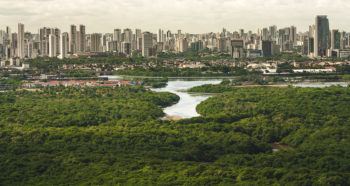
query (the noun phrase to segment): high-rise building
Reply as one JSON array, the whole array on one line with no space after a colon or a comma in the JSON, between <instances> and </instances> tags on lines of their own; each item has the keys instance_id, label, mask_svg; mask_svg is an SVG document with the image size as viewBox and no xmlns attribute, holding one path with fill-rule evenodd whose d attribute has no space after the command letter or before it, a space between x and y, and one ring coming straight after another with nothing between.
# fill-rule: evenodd
<instances>
[{"instance_id":1,"label":"high-rise building","mask_svg":"<svg viewBox=\"0 0 350 186\"><path fill-rule=\"evenodd\" d=\"M217 48L218 52L227 52L226 42L226 38L222 37L224 38L218 38L217 41ZM179 42L180 42L184 41L180 39ZM182 45L181 43L180 45Z\"/></svg>"},{"instance_id":2,"label":"high-rise building","mask_svg":"<svg viewBox=\"0 0 350 186\"><path fill-rule=\"evenodd\" d=\"M181 38L177 40L177 44L176 49L177 52L186 52L188 49L188 42L186 38Z\"/></svg>"},{"instance_id":3,"label":"high-rise building","mask_svg":"<svg viewBox=\"0 0 350 186\"><path fill-rule=\"evenodd\" d=\"M340 49L341 49L341 32L340 34L339 30L332 30L331 35L331 47L330 45L331 50Z\"/></svg>"},{"instance_id":4,"label":"high-rise building","mask_svg":"<svg viewBox=\"0 0 350 186\"><path fill-rule=\"evenodd\" d=\"M164 31L161 29L158 30L157 41L160 42L164 42L163 39Z\"/></svg>"},{"instance_id":5,"label":"high-rise building","mask_svg":"<svg viewBox=\"0 0 350 186\"><path fill-rule=\"evenodd\" d=\"M142 49L142 34L141 29L136 29L135 32L135 41L134 41L136 46L135 49L139 51L143 50Z\"/></svg>"},{"instance_id":6,"label":"high-rise building","mask_svg":"<svg viewBox=\"0 0 350 186\"><path fill-rule=\"evenodd\" d=\"M44 57L49 55L49 36L51 33L51 29L49 28L44 27L39 29L39 51L41 56Z\"/></svg>"},{"instance_id":7,"label":"high-rise building","mask_svg":"<svg viewBox=\"0 0 350 186\"><path fill-rule=\"evenodd\" d=\"M18 56L18 53L17 48L18 44L17 40L18 38L18 34L16 33L12 33L11 36L11 41L12 39L11 46L11 50L10 52L12 57Z\"/></svg>"},{"instance_id":8,"label":"high-rise building","mask_svg":"<svg viewBox=\"0 0 350 186\"><path fill-rule=\"evenodd\" d=\"M315 26L315 37L314 41L315 41L314 47L315 57L322 57L326 56L328 48L329 36L329 21L327 17L328 16L318 16L316 17Z\"/></svg>"},{"instance_id":9,"label":"high-rise building","mask_svg":"<svg viewBox=\"0 0 350 186\"><path fill-rule=\"evenodd\" d=\"M177 37L177 38L181 38L182 36L182 30L178 30Z\"/></svg>"},{"instance_id":10,"label":"high-rise building","mask_svg":"<svg viewBox=\"0 0 350 186\"><path fill-rule=\"evenodd\" d=\"M170 30L168 30L166 34L166 41L170 41L168 40L172 39L172 34Z\"/></svg>"},{"instance_id":11,"label":"high-rise building","mask_svg":"<svg viewBox=\"0 0 350 186\"><path fill-rule=\"evenodd\" d=\"M271 57L272 55L273 48L272 48L273 46L271 41L262 41L262 48L263 56L266 57Z\"/></svg>"},{"instance_id":12,"label":"high-rise building","mask_svg":"<svg viewBox=\"0 0 350 186\"><path fill-rule=\"evenodd\" d=\"M134 37L132 37L133 33L132 35L132 30L128 28L126 29L124 29L124 42L131 43L132 42L132 38Z\"/></svg>"},{"instance_id":13,"label":"high-rise building","mask_svg":"<svg viewBox=\"0 0 350 186\"><path fill-rule=\"evenodd\" d=\"M273 41L277 41L277 37L278 39L277 34L277 26L274 25L269 27L270 39Z\"/></svg>"},{"instance_id":14,"label":"high-rise building","mask_svg":"<svg viewBox=\"0 0 350 186\"><path fill-rule=\"evenodd\" d=\"M242 39L233 39L235 40L231 40L230 43L229 51L231 56L234 58L240 58L244 57L244 40Z\"/></svg>"},{"instance_id":15,"label":"high-rise building","mask_svg":"<svg viewBox=\"0 0 350 186\"><path fill-rule=\"evenodd\" d=\"M244 29L240 29L240 37L243 38L245 33Z\"/></svg>"},{"instance_id":16,"label":"high-rise building","mask_svg":"<svg viewBox=\"0 0 350 186\"><path fill-rule=\"evenodd\" d=\"M128 56L131 55L131 43L123 42L121 44L121 49L122 53Z\"/></svg>"},{"instance_id":17,"label":"high-rise building","mask_svg":"<svg viewBox=\"0 0 350 186\"><path fill-rule=\"evenodd\" d=\"M77 51L77 30L75 25L71 25L70 28L69 43L69 51L71 54L75 54Z\"/></svg>"},{"instance_id":18,"label":"high-rise building","mask_svg":"<svg viewBox=\"0 0 350 186\"><path fill-rule=\"evenodd\" d=\"M57 47L56 42L56 36L54 34L50 34L49 37L49 57L57 57L57 54L56 45Z\"/></svg>"},{"instance_id":19,"label":"high-rise building","mask_svg":"<svg viewBox=\"0 0 350 186\"><path fill-rule=\"evenodd\" d=\"M58 56L62 59L66 58L68 57L69 45L69 41L68 36L69 36L67 32L63 32L65 33L62 33L60 40L60 56Z\"/></svg>"},{"instance_id":20,"label":"high-rise building","mask_svg":"<svg viewBox=\"0 0 350 186\"><path fill-rule=\"evenodd\" d=\"M80 25L79 28L80 35L79 38L80 43L79 44L79 49L80 49L79 51L81 52L85 52L86 50L86 44L85 40L86 34L86 27L84 25Z\"/></svg>"},{"instance_id":21,"label":"high-rise building","mask_svg":"<svg viewBox=\"0 0 350 186\"><path fill-rule=\"evenodd\" d=\"M80 31L77 31L76 38L77 38L76 41L76 52L80 52L80 45L81 41L80 43L81 40Z\"/></svg>"},{"instance_id":22,"label":"high-rise building","mask_svg":"<svg viewBox=\"0 0 350 186\"><path fill-rule=\"evenodd\" d=\"M295 26L291 26L290 29L289 40L292 44L293 46L297 45L297 28Z\"/></svg>"},{"instance_id":23,"label":"high-rise building","mask_svg":"<svg viewBox=\"0 0 350 186\"><path fill-rule=\"evenodd\" d=\"M121 35L121 30L119 29L114 29L113 40L119 42L123 41L122 40Z\"/></svg>"},{"instance_id":24,"label":"high-rise building","mask_svg":"<svg viewBox=\"0 0 350 186\"><path fill-rule=\"evenodd\" d=\"M142 38L142 33L141 29L135 29L135 37L138 38Z\"/></svg>"},{"instance_id":25,"label":"high-rise building","mask_svg":"<svg viewBox=\"0 0 350 186\"><path fill-rule=\"evenodd\" d=\"M204 49L203 45L203 41L194 41L196 42L192 42L191 45L191 50L194 51L200 51Z\"/></svg>"},{"instance_id":26,"label":"high-rise building","mask_svg":"<svg viewBox=\"0 0 350 186\"><path fill-rule=\"evenodd\" d=\"M91 33L91 42L90 51L93 52L101 52L101 46L102 48L101 42L102 38L102 34L97 33L93 33L92 35Z\"/></svg>"},{"instance_id":27,"label":"high-rise building","mask_svg":"<svg viewBox=\"0 0 350 186\"><path fill-rule=\"evenodd\" d=\"M19 23L18 26L17 43L18 41L17 49L17 53L19 58L21 59L25 58L24 39L24 24Z\"/></svg>"},{"instance_id":28,"label":"high-rise building","mask_svg":"<svg viewBox=\"0 0 350 186\"><path fill-rule=\"evenodd\" d=\"M142 56L144 57L148 57L152 56L153 40L153 34L149 32L144 32L142 35Z\"/></svg>"},{"instance_id":29,"label":"high-rise building","mask_svg":"<svg viewBox=\"0 0 350 186\"><path fill-rule=\"evenodd\" d=\"M7 39L11 42L12 41L11 38L11 29L8 25L6 28Z\"/></svg>"},{"instance_id":30,"label":"high-rise building","mask_svg":"<svg viewBox=\"0 0 350 186\"><path fill-rule=\"evenodd\" d=\"M262 31L262 35L261 33L262 40L270 40L270 36L269 31L267 28L263 28Z\"/></svg>"},{"instance_id":31,"label":"high-rise building","mask_svg":"<svg viewBox=\"0 0 350 186\"><path fill-rule=\"evenodd\" d=\"M315 41L313 37L310 37L308 41L308 53L310 56L314 56L313 55L315 51L315 47L314 44L315 46Z\"/></svg>"},{"instance_id":32,"label":"high-rise building","mask_svg":"<svg viewBox=\"0 0 350 186\"><path fill-rule=\"evenodd\" d=\"M56 41L55 40L56 46L56 55L60 54L60 41L61 33L60 29L56 28L54 29L53 30L53 34L55 35Z\"/></svg>"}]
</instances>

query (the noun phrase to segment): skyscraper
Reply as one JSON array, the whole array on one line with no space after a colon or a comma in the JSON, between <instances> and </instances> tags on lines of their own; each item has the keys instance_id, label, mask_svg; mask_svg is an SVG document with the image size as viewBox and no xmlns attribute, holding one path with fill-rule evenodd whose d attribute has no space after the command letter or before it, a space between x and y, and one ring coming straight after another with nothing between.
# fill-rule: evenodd
<instances>
[{"instance_id":1,"label":"skyscraper","mask_svg":"<svg viewBox=\"0 0 350 186\"><path fill-rule=\"evenodd\" d=\"M261 33L262 40L270 40L269 31L267 28L263 28L262 31L262 35Z\"/></svg>"},{"instance_id":2,"label":"skyscraper","mask_svg":"<svg viewBox=\"0 0 350 186\"><path fill-rule=\"evenodd\" d=\"M164 31L161 29L158 30L157 41L160 42L164 42L163 39Z\"/></svg>"},{"instance_id":3,"label":"skyscraper","mask_svg":"<svg viewBox=\"0 0 350 186\"><path fill-rule=\"evenodd\" d=\"M186 38L181 38L177 40L177 44L176 49L177 52L186 52L188 49L188 42Z\"/></svg>"},{"instance_id":4,"label":"skyscraper","mask_svg":"<svg viewBox=\"0 0 350 186\"><path fill-rule=\"evenodd\" d=\"M49 57L55 57L57 56L56 43L56 36L54 34L50 34L49 37Z\"/></svg>"},{"instance_id":5,"label":"skyscraper","mask_svg":"<svg viewBox=\"0 0 350 186\"><path fill-rule=\"evenodd\" d=\"M328 16L318 16L316 17L315 28L315 42L314 49L315 47L314 53L315 51L315 57L322 57L326 56L328 48L329 36L329 21L327 17Z\"/></svg>"},{"instance_id":6,"label":"skyscraper","mask_svg":"<svg viewBox=\"0 0 350 186\"><path fill-rule=\"evenodd\" d=\"M60 40L60 58L62 59L66 58L69 50L69 43L68 34L69 33L66 32L62 33Z\"/></svg>"},{"instance_id":7,"label":"skyscraper","mask_svg":"<svg viewBox=\"0 0 350 186\"><path fill-rule=\"evenodd\" d=\"M339 30L332 30L331 35L331 50L340 49L341 49L341 32L340 34Z\"/></svg>"},{"instance_id":8,"label":"skyscraper","mask_svg":"<svg viewBox=\"0 0 350 186\"><path fill-rule=\"evenodd\" d=\"M80 35L79 42L80 40L79 46L80 52L85 52L86 50L86 44L85 40L86 34L86 27L84 25L80 25L79 27Z\"/></svg>"},{"instance_id":9,"label":"skyscraper","mask_svg":"<svg viewBox=\"0 0 350 186\"><path fill-rule=\"evenodd\" d=\"M295 46L297 43L297 28L295 26L291 26L290 29L290 33L289 37L291 37L289 39L293 46Z\"/></svg>"},{"instance_id":10,"label":"skyscraper","mask_svg":"<svg viewBox=\"0 0 350 186\"><path fill-rule=\"evenodd\" d=\"M60 29L56 28L54 29L53 30L53 34L54 34L56 39L55 44L56 42L56 48L55 46L56 50L56 57L59 53L60 55L60 41L61 33Z\"/></svg>"},{"instance_id":11,"label":"skyscraper","mask_svg":"<svg viewBox=\"0 0 350 186\"><path fill-rule=\"evenodd\" d=\"M11 29L8 25L6 28L7 39L8 38L11 43Z\"/></svg>"},{"instance_id":12,"label":"skyscraper","mask_svg":"<svg viewBox=\"0 0 350 186\"><path fill-rule=\"evenodd\" d=\"M77 47L77 30L75 25L71 25L70 28L69 43L69 52L73 54L75 54L77 50L76 51Z\"/></svg>"},{"instance_id":13,"label":"skyscraper","mask_svg":"<svg viewBox=\"0 0 350 186\"><path fill-rule=\"evenodd\" d=\"M273 25L274 26L270 26L269 29L270 36L272 41L277 41L277 37L278 39L277 34L277 26Z\"/></svg>"},{"instance_id":14,"label":"skyscraper","mask_svg":"<svg viewBox=\"0 0 350 186\"><path fill-rule=\"evenodd\" d=\"M19 23L18 26L17 42L18 42L17 48L18 56L20 59L24 59L25 57L24 40L24 24Z\"/></svg>"},{"instance_id":15,"label":"skyscraper","mask_svg":"<svg viewBox=\"0 0 350 186\"><path fill-rule=\"evenodd\" d=\"M93 33L92 35L91 33L91 46L90 51L93 52L101 52L101 44L102 34L97 33Z\"/></svg>"},{"instance_id":16,"label":"skyscraper","mask_svg":"<svg viewBox=\"0 0 350 186\"><path fill-rule=\"evenodd\" d=\"M124 38L125 36L124 40L125 42L130 43L132 42L132 30L128 28L126 29L124 29Z\"/></svg>"},{"instance_id":17,"label":"skyscraper","mask_svg":"<svg viewBox=\"0 0 350 186\"><path fill-rule=\"evenodd\" d=\"M262 41L262 46L263 56L266 57L271 57L272 55L273 48L271 47L273 46L271 41L265 40L267 41Z\"/></svg>"},{"instance_id":18,"label":"skyscraper","mask_svg":"<svg viewBox=\"0 0 350 186\"><path fill-rule=\"evenodd\" d=\"M40 45L39 43L40 47L39 46L40 50L40 53L42 57L50 55L49 54L49 36L51 33L51 29L46 27L44 27L39 29L39 39Z\"/></svg>"},{"instance_id":19,"label":"skyscraper","mask_svg":"<svg viewBox=\"0 0 350 186\"><path fill-rule=\"evenodd\" d=\"M113 39L114 41L121 42L121 30L119 29L114 29Z\"/></svg>"},{"instance_id":20,"label":"skyscraper","mask_svg":"<svg viewBox=\"0 0 350 186\"><path fill-rule=\"evenodd\" d=\"M152 40L153 34L149 32L144 32L142 35L142 56L144 57L148 57L152 55L153 39Z\"/></svg>"}]
</instances>

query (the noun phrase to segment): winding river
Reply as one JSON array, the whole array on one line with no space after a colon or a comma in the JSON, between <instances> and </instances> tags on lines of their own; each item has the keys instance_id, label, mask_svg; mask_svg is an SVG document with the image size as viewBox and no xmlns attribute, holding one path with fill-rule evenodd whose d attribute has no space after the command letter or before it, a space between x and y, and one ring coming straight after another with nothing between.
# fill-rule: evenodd
<instances>
[{"instance_id":1,"label":"winding river","mask_svg":"<svg viewBox=\"0 0 350 186\"><path fill-rule=\"evenodd\" d=\"M168 119L183 119L195 117L200 116L196 110L197 105L209 98L211 96L207 94L192 94L185 91L191 88L207 84L219 84L222 80L222 78L212 79L192 79L188 80L171 78L168 83L168 84L165 88L153 89L151 90L158 92L170 92L177 95L181 98L178 103L172 106L168 107L164 109L164 113L166 114ZM345 87L349 86L349 82L309 82L311 83L304 82L293 84L291 86L300 87L305 87L322 88L331 86L336 85ZM103 77L107 77L110 79L124 79L124 77L118 76L100 76Z\"/></svg>"},{"instance_id":2,"label":"winding river","mask_svg":"<svg viewBox=\"0 0 350 186\"><path fill-rule=\"evenodd\" d=\"M194 78L190 79L186 78L186 80L178 78L169 78L169 81L166 87L157 89L152 89L153 91L158 92L170 92L177 95L181 98L178 103L172 106L168 107L164 109L164 113L166 114L169 119L183 119L195 117L199 116L196 110L197 105L209 98L211 96L207 94L192 94L185 91L191 88L207 84L217 84L221 83L222 79L223 78L211 79ZM100 76L106 78L113 80L124 79L126 77L121 76ZM133 78L133 76L129 76L128 78Z\"/></svg>"},{"instance_id":3,"label":"winding river","mask_svg":"<svg viewBox=\"0 0 350 186\"><path fill-rule=\"evenodd\" d=\"M164 109L164 113L169 117L173 118L174 119L182 119L195 117L199 115L196 110L197 105L204 101L210 97L209 95L201 94L192 94L184 91L194 87L199 86L207 84L218 84L223 80L193 80L189 81L183 80L170 80L165 88L156 89L152 89L153 91L160 92L170 92L175 94L179 96L180 98L179 102L176 104L172 106L168 107Z\"/></svg>"}]
</instances>

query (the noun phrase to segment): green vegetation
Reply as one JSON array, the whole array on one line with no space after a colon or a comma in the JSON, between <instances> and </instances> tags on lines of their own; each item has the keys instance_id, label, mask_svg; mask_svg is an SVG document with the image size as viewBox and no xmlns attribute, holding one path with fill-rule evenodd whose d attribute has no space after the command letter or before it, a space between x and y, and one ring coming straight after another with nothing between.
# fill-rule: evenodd
<instances>
[{"instance_id":1,"label":"green vegetation","mask_svg":"<svg viewBox=\"0 0 350 186\"><path fill-rule=\"evenodd\" d=\"M232 84L232 81L228 80L226 80L221 83L216 85L211 84L194 87L188 90L188 92L195 93L221 93L235 90L235 88Z\"/></svg>"},{"instance_id":2,"label":"green vegetation","mask_svg":"<svg viewBox=\"0 0 350 186\"><path fill-rule=\"evenodd\" d=\"M145 78L140 80L143 82L143 86L149 86L153 88L162 88L167 86L168 80L167 78Z\"/></svg>"},{"instance_id":3,"label":"green vegetation","mask_svg":"<svg viewBox=\"0 0 350 186\"><path fill-rule=\"evenodd\" d=\"M18 92L9 92L0 94L2 101L0 107L0 113L2 113L2 117L0 117L0 123L4 125L36 126L39 127L57 127L78 126L107 125L112 122L123 120L143 121L160 118L164 115L160 107L164 107L169 106L178 101L178 96L168 93L155 93L147 91L142 88L131 88L127 87L114 89L108 88L72 88L56 87L54 88L47 88L42 91L36 92L28 92L24 91Z\"/></svg>"},{"instance_id":4,"label":"green vegetation","mask_svg":"<svg viewBox=\"0 0 350 186\"><path fill-rule=\"evenodd\" d=\"M142 58L137 57L133 58L124 57L120 56L109 55L105 56L88 57L70 58L65 59L51 58L42 58L30 59L26 61L33 67L39 68L40 69L44 69L50 66L50 68L60 66L58 65L70 64L74 64L78 65L85 64L102 64L106 65L121 64L128 64L134 62L134 63L141 62L142 62Z\"/></svg>"},{"instance_id":5,"label":"green vegetation","mask_svg":"<svg viewBox=\"0 0 350 186\"><path fill-rule=\"evenodd\" d=\"M249 75L245 76L238 76L231 80L224 80L222 83L215 85L210 84L194 87L188 90L189 92L198 93L220 93L235 90L237 86L241 86L260 85L276 85L287 82L283 78L276 76L272 76L252 75Z\"/></svg>"},{"instance_id":6,"label":"green vegetation","mask_svg":"<svg viewBox=\"0 0 350 186\"><path fill-rule=\"evenodd\" d=\"M29 63L31 68L31 69L27 71L34 75L47 74L51 74L55 75L60 73L62 75L69 77L94 77L95 75L94 71L97 69L104 71L110 72L114 71L114 67L117 65L134 64L141 64L146 62L146 59L137 56L129 58L130 57L126 57L111 55L107 55L105 56L87 57L71 58L67 59L49 58L42 58L30 59L25 62ZM73 66L84 66L84 70L75 67ZM67 69L63 67L67 65L71 67Z\"/></svg>"},{"instance_id":7,"label":"green vegetation","mask_svg":"<svg viewBox=\"0 0 350 186\"><path fill-rule=\"evenodd\" d=\"M0 90L14 90L18 88L22 83L21 84L22 78L20 77L0 77Z\"/></svg>"},{"instance_id":8,"label":"green vegetation","mask_svg":"<svg viewBox=\"0 0 350 186\"><path fill-rule=\"evenodd\" d=\"M0 185L223 185L350 185L350 92L350 88L332 87L324 89L300 88L238 88L220 91L225 92L202 103L197 110L204 116L176 122L158 120L164 115L160 108L170 105L178 100L177 96L167 93L153 93L139 87L114 89L106 88L88 88L80 89L59 87L38 92L0 92ZM224 81L221 86L230 84ZM273 153L273 148L280 150Z\"/></svg>"},{"instance_id":9,"label":"green vegetation","mask_svg":"<svg viewBox=\"0 0 350 186\"><path fill-rule=\"evenodd\" d=\"M73 77L77 78L82 77L92 77L96 76L96 73L90 70L69 70L65 71L61 71L65 77Z\"/></svg>"},{"instance_id":10,"label":"green vegetation","mask_svg":"<svg viewBox=\"0 0 350 186\"><path fill-rule=\"evenodd\" d=\"M232 76L247 75L248 73L252 73L242 68L238 68L225 66L216 66L199 68L195 69L191 68L182 68L182 69L175 67L163 67L157 66L159 67L153 67L145 68L141 67L130 69L125 69L116 71L117 76L118 75L124 75L139 76L162 77L199 77Z\"/></svg>"},{"instance_id":11,"label":"green vegetation","mask_svg":"<svg viewBox=\"0 0 350 186\"><path fill-rule=\"evenodd\" d=\"M218 60L222 60L243 61L247 61L254 60L263 62L264 61L278 60L283 61L294 61L298 62L313 61L313 59L301 55L296 52L291 52L293 53L288 52L279 54L271 57L262 57L251 59L249 58L233 59L231 55L224 53L216 52L208 50L204 50L202 51L189 51L181 53L159 53L157 57L158 57L159 60L173 59L175 58L179 59L183 59L193 61L200 61L198 60L205 61ZM332 58L331 58L328 60L336 60Z\"/></svg>"},{"instance_id":12,"label":"green vegetation","mask_svg":"<svg viewBox=\"0 0 350 186\"><path fill-rule=\"evenodd\" d=\"M159 53L157 56L158 60L160 60L161 61L171 59L169 60L178 59L183 59L193 61L202 61L221 60L232 60L233 62L233 58L228 54L213 52L208 50L205 50L201 51L189 51L181 53L169 53L171 52L165 53Z\"/></svg>"}]
</instances>

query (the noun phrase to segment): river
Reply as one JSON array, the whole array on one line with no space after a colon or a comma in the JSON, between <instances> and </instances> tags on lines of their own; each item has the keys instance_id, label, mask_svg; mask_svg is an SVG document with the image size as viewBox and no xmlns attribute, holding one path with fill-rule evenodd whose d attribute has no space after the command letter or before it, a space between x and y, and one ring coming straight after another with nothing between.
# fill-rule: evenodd
<instances>
[{"instance_id":1,"label":"river","mask_svg":"<svg viewBox=\"0 0 350 186\"><path fill-rule=\"evenodd\" d=\"M164 111L168 118L175 119L183 119L201 116L197 113L196 108L199 104L207 99L212 96L205 94L195 94L189 93L185 91L193 87L199 86L207 84L219 84L223 79L218 77L217 79L192 79L188 80L178 79L170 79L167 86L165 88L153 89L151 90L158 92L170 92L177 95L181 98L178 103L172 106L165 108ZM299 87L307 87L322 88L331 86L336 85L344 86L345 87L350 84L347 82L313 82L309 83L305 82L300 83L292 84L292 86ZM125 79L120 76L102 76L111 79Z\"/></svg>"},{"instance_id":2,"label":"river","mask_svg":"<svg viewBox=\"0 0 350 186\"><path fill-rule=\"evenodd\" d=\"M197 105L209 98L211 96L207 94L192 94L185 91L191 88L207 84L219 84L222 80L222 78L212 79L190 79L186 78L186 80L178 78L178 79L173 78L169 80L169 81L166 87L157 89L152 89L153 91L158 92L170 92L177 95L181 98L178 103L172 106L165 108L164 111L168 118L177 119L183 119L195 117L200 116L196 110ZM118 79L133 78L134 76L125 77L123 76L101 76L112 80L114 79Z\"/></svg>"},{"instance_id":3,"label":"river","mask_svg":"<svg viewBox=\"0 0 350 186\"><path fill-rule=\"evenodd\" d=\"M223 80L193 80L189 81L183 80L170 80L165 88L153 89L151 90L158 92L170 92L175 94L179 96L180 98L179 102L176 104L172 106L168 107L164 109L164 113L169 117L177 119L182 119L195 117L199 115L196 110L197 105L204 101L210 97L210 95L200 94L192 94L184 91L194 87L199 86L207 84L218 84Z\"/></svg>"}]
</instances>

